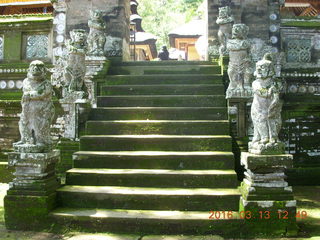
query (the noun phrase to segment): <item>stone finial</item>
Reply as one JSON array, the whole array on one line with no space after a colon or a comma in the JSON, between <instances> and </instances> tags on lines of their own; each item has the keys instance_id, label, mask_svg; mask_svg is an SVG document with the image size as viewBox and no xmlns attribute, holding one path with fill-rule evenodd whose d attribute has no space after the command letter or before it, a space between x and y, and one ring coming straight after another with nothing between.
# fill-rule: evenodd
<instances>
[{"instance_id":1,"label":"stone finial","mask_svg":"<svg viewBox=\"0 0 320 240\"><path fill-rule=\"evenodd\" d=\"M88 44L88 51L87 55L92 56L97 56L102 57L105 55L104 52L104 48L106 41L105 31L106 29L106 24L103 18L103 12L99 10L91 10L90 13L90 17L91 17L88 22L88 25L90 29L87 42Z\"/></svg>"},{"instance_id":2,"label":"stone finial","mask_svg":"<svg viewBox=\"0 0 320 240\"><path fill-rule=\"evenodd\" d=\"M54 107L52 99L52 87L50 81L46 79L46 73L47 71L43 62L37 60L32 62L31 62L29 67L27 77L23 82L22 111L19 123L19 127L21 138L19 142L13 144L15 151L25 153L39 153L51 151L51 143L50 128L54 115Z\"/></svg>"},{"instance_id":3,"label":"stone finial","mask_svg":"<svg viewBox=\"0 0 320 240\"><path fill-rule=\"evenodd\" d=\"M264 155L280 154L284 154L284 144L278 140L278 134L281 128L281 115L282 103L280 99L281 83L275 80L275 66L273 62L271 54L266 54L263 59L257 62L256 66L256 70L254 74L256 78L252 85L254 95L251 110L251 115L254 127L254 135L252 140L249 144L249 152L255 154L266 154Z\"/></svg>"},{"instance_id":4,"label":"stone finial","mask_svg":"<svg viewBox=\"0 0 320 240\"><path fill-rule=\"evenodd\" d=\"M64 70L64 83L66 88L63 93L63 98L68 98L71 96L79 99L83 98L87 95L85 90L84 81L86 70L85 61L85 57L87 50L87 36L85 30L81 29L75 29L70 32L70 37L71 39L67 41L66 46L67 46L68 54L67 63Z\"/></svg>"},{"instance_id":5,"label":"stone finial","mask_svg":"<svg viewBox=\"0 0 320 240\"><path fill-rule=\"evenodd\" d=\"M252 77L251 64L250 50L251 44L247 37L249 31L249 27L244 24L234 24L232 30L232 38L227 41L227 49L229 53L229 59L228 74L230 81L226 94L226 98L244 98L252 96L252 92L250 84L251 78Z\"/></svg>"},{"instance_id":6,"label":"stone finial","mask_svg":"<svg viewBox=\"0 0 320 240\"><path fill-rule=\"evenodd\" d=\"M219 26L218 35L218 37L220 44L219 52L221 56L229 54L228 53L226 47L227 41L231 36L232 27L233 21L234 23L234 18L231 12L231 8L229 6L219 7L219 15L216 21L216 22Z\"/></svg>"}]
</instances>

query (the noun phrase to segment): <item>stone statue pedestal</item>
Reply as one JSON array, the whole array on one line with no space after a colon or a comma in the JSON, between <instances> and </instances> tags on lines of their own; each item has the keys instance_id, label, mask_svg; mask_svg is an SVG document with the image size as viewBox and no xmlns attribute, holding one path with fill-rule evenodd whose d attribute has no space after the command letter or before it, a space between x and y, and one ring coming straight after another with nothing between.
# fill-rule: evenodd
<instances>
[{"instance_id":1,"label":"stone statue pedestal","mask_svg":"<svg viewBox=\"0 0 320 240\"><path fill-rule=\"evenodd\" d=\"M97 83L94 79L96 78L98 74L102 74L102 75L107 73L110 63L110 62L106 57L96 56L86 56L86 67L85 84L88 90L89 95L89 99L91 103L91 106L95 108L97 104L97 98L96 100L97 94Z\"/></svg>"},{"instance_id":2,"label":"stone statue pedestal","mask_svg":"<svg viewBox=\"0 0 320 240\"><path fill-rule=\"evenodd\" d=\"M60 186L55 175L55 166L60 158L60 152L57 150L46 153L20 153L14 152L9 154L9 164L15 168L14 174L15 178L10 184L10 186L4 199L5 215L5 221L7 229L16 230L34 230L47 228L50 224L47 218L50 211L55 208L56 198L56 189Z\"/></svg>"},{"instance_id":3,"label":"stone statue pedestal","mask_svg":"<svg viewBox=\"0 0 320 240\"><path fill-rule=\"evenodd\" d=\"M68 97L60 100L59 101L66 114L65 115L64 119L65 121L65 125L64 138L75 140L79 138L79 128L80 122L81 116L80 118L81 113L85 109L89 108L89 100L87 99L78 99L77 94L73 95L73 97L71 93Z\"/></svg>"},{"instance_id":4,"label":"stone statue pedestal","mask_svg":"<svg viewBox=\"0 0 320 240\"><path fill-rule=\"evenodd\" d=\"M276 155L257 155L246 152L243 152L241 156L241 164L246 168L245 177L240 188L241 193L240 206L240 216L248 221L248 227L260 233L271 235L279 235L294 236L297 234L296 213L296 202L294 199L292 189L286 181L285 169L291 168L293 163L293 156L288 154Z\"/></svg>"}]
</instances>

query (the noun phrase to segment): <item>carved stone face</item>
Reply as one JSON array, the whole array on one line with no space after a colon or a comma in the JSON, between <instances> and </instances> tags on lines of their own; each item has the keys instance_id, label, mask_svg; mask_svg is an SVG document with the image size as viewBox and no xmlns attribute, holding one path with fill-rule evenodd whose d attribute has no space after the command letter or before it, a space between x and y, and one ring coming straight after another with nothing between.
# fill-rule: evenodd
<instances>
[{"instance_id":1,"label":"carved stone face","mask_svg":"<svg viewBox=\"0 0 320 240\"><path fill-rule=\"evenodd\" d=\"M102 19L103 15L104 14L100 11L98 10L94 10L92 11L91 9L90 14L90 16L92 20L98 20Z\"/></svg>"},{"instance_id":2,"label":"carved stone face","mask_svg":"<svg viewBox=\"0 0 320 240\"><path fill-rule=\"evenodd\" d=\"M76 29L72 31L71 30L70 35L72 42L77 43L84 43L86 40L86 34L84 30L80 29Z\"/></svg>"},{"instance_id":3,"label":"carved stone face","mask_svg":"<svg viewBox=\"0 0 320 240\"><path fill-rule=\"evenodd\" d=\"M249 27L244 24L234 24L232 30L232 38L235 39L245 39L247 38L248 30L249 32Z\"/></svg>"},{"instance_id":4,"label":"carved stone face","mask_svg":"<svg viewBox=\"0 0 320 240\"><path fill-rule=\"evenodd\" d=\"M230 7L226 6L227 7L223 7L219 8L219 18L228 18L231 14L231 12Z\"/></svg>"},{"instance_id":5,"label":"carved stone face","mask_svg":"<svg viewBox=\"0 0 320 240\"><path fill-rule=\"evenodd\" d=\"M260 79L266 79L273 76L274 75L274 71L272 62L267 60L262 60L256 63L256 69L255 73L256 77Z\"/></svg>"},{"instance_id":6,"label":"carved stone face","mask_svg":"<svg viewBox=\"0 0 320 240\"><path fill-rule=\"evenodd\" d=\"M38 80L43 80L44 77L46 73L46 69L44 63L41 61L37 60L32 62L31 62L29 67L28 72L30 75L34 77Z\"/></svg>"}]
</instances>

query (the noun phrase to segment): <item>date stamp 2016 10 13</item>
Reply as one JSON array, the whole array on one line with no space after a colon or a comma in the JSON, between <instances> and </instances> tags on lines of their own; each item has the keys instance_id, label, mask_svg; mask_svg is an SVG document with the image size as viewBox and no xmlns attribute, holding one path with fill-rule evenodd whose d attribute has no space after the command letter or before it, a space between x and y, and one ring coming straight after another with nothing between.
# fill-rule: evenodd
<instances>
[{"instance_id":1,"label":"date stamp 2016 10 13","mask_svg":"<svg viewBox=\"0 0 320 240\"><path fill-rule=\"evenodd\" d=\"M284 210L282 211L274 211L276 212L270 211L266 211L260 210L262 211L258 211L258 214L254 214L250 211L240 211L239 214L235 212L231 211L210 211L210 214L209 219L233 219L235 213L241 219L262 219L266 220L271 219L284 219L284 220L293 218L293 217L297 218L306 219L308 215L306 211L297 211L294 216L290 215L290 212Z\"/></svg>"}]
</instances>

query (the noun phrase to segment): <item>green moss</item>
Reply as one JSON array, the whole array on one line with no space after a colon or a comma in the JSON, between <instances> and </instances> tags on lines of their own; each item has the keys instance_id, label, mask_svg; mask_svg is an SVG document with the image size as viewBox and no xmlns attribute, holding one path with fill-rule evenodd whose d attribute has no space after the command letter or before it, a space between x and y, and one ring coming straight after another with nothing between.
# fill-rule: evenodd
<instances>
[{"instance_id":1,"label":"green moss","mask_svg":"<svg viewBox=\"0 0 320 240\"><path fill-rule=\"evenodd\" d=\"M22 91L20 90L10 90L12 91L6 90L0 90L0 100L20 100L22 96Z\"/></svg>"},{"instance_id":2,"label":"green moss","mask_svg":"<svg viewBox=\"0 0 320 240\"><path fill-rule=\"evenodd\" d=\"M289 20L291 21L283 22L281 25L285 27L295 27L312 28L320 28L320 21L299 21L291 20L293 21Z\"/></svg>"}]
</instances>

